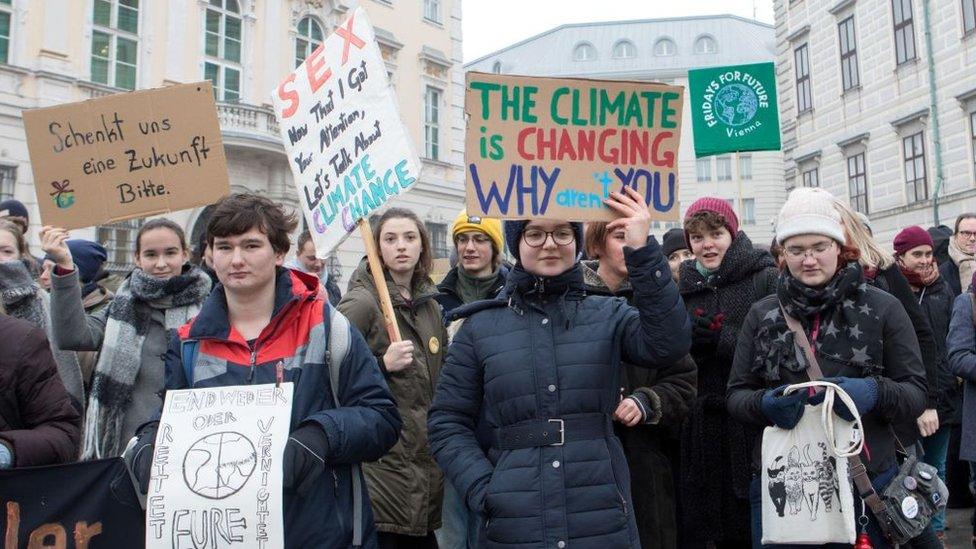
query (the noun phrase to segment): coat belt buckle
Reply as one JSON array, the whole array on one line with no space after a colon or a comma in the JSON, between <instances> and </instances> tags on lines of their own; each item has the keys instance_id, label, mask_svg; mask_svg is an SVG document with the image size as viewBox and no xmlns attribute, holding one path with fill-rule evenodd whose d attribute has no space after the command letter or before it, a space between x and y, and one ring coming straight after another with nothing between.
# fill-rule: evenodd
<instances>
[{"instance_id":1,"label":"coat belt buckle","mask_svg":"<svg viewBox=\"0 0 976 549\"><path fill-rule=\"evenodd\" d=\"M548 422L551 423L557 423L558 425L559 441L549 444L549 446L560 446L564 445L565 439L565 424L563 419L549 419Z\"/></svg>"}]
</instances>

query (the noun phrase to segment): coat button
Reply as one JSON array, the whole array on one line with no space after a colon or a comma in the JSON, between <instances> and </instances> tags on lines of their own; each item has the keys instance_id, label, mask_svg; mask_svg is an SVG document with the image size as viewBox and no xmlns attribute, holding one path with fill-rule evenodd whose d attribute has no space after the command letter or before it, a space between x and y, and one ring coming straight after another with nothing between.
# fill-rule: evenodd
<instances>
[{"instance_id":1,"label":"coat button","mask_svg":"<svg viewBox=\"0 0 976 549\"><path fill-rule=\"evenodd\" d=\"M549 392L554 392L556 391L556 387L554 384L550 384L548 387Z\"/></svg>"},{"instance_id":2,"label":"coat button","mask_svg":"<svg viewBox=\"0 0 976 549\"><path fill-rule=\"evenodd\" d=\"M662 277L661 276L661 272L660 270L656 270L655 272L655 276L658 278Z\"/></svg>"},{"instance_id":3,"label":"coat button","mask_svg":"<svg viewBox=\"0 0 976 549\"><path fill-rule=\"evenodd\" d=\"M543 318L541 322L544 325L548 324L549 320L548 318Z\"/></svg>"},{"instance_id":4,"label":"coat button","mask_svg":"<svg viewBox=\"0 0 976 549\"><path fill-rule=\"evenodd\" d=\"M559 542L558 540L557 547L560 549L562 549L566 547L566 545L565 541L560 540Z\"/></svg>"},{"instance_id":5,"label":"coat button","mask_svg":"<svg viewBox=\"0 0 976 549\"><path fill-rule=\"evenodd\" d=\"M557 460L556 460L552 462L552 466L555 468L557 468L560 466L560 462Z\"/></svg>"}]
</instances>

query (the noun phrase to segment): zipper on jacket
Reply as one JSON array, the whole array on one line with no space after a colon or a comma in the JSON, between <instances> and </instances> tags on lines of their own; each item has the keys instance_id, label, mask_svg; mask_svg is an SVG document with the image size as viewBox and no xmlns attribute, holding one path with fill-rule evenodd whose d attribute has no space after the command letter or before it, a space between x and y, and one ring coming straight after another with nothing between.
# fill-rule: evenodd
<instances>
[{"instance_id":1,"label":"zipper on jacket","mask_svg":"<svg viewBox=\"0 0 976 549\"><path fill-rule=\"evenodd\" d=\"M247 383L252 385L255 374L256 367L257 347L256 341L254 346L251 350L249 367L251 368L247 377Z\"/></svg>"}]
</instances>

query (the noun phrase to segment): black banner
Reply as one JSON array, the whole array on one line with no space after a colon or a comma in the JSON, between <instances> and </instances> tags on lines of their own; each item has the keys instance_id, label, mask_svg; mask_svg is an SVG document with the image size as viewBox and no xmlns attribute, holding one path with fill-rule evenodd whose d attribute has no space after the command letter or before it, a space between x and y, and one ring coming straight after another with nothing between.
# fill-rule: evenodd
<instances>
[{"instance_id":1,"label":"black banner","mask_svg":"<svg viewBox=\"0 0 976 549\"><path fill-rule=\"evenodd\" d=\"M124 464L121 457L66 465L0 470L0 503L3 513L0 525L0 539L3 543L2 549L38 549L45 548L68 549L131 548L144 546L144 513L140 507Z\"/></svg>"}]
</instances>

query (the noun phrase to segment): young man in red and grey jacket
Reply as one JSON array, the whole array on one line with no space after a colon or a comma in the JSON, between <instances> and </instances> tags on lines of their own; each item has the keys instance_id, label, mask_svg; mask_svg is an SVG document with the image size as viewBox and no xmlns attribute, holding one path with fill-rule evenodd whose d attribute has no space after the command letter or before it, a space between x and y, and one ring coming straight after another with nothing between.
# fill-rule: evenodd
<instances>
[{"instance_id":1,"label":"young man in red and grey jacket","mask_svg":"<svg viewBox=\"0 0 976 549\"><path fill-rule=\"evenodd\" d=\"M219 201L207 225L209 244L212 248L214 268L220 283L203 305L197 317L179 329L166 356L166 389L275 383L281 371L283 381L295 383L290 436L283 458L285 547L377 547L373 518L359 463L377 460L396 443L402 422L383 376L362 336L347 324L349 347L339 366L337 390L333 392L329 365L330 321L335 319L325 296L320 293L317 277L281 267L296 220L267 198L249 194L236 194ZM144 494L148 485L156 423L146 425L140 430L139 440L126 456ZM185 353L184 342L196 340L194 353ZM185 368L183 356L192 357L193 366Z\"/></svg>"}]
</instances>

